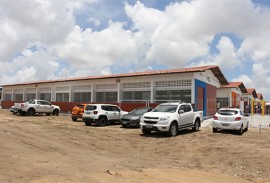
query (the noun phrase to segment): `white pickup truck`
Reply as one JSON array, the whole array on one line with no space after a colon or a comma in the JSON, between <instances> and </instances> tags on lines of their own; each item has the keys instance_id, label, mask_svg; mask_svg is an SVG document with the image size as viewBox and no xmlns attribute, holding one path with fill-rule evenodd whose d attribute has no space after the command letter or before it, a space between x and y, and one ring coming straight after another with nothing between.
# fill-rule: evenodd
<instances>
[{"instance_id":1,"label":"white pickup truck","mask_svg":"<svg viewBox=\"0 0 270 183\"><path fill-rule=\"evenodd\" d=\"M15 113L18 113L24 116L26 114L30 116L34 115L36 113L45 113L46 115L50 115L50 114L58 116L58 115L60 111L60 107L55 105L53 105L47 101L43 100L42 100L33 99L23 103L15 103L14 106Z\"/></svg>"},{"instance_id":2,"label":"white pickup truck","mask_svg":"<svg viewBox=\"0 0 270 183\"><path fill-rule=\"evenodd\" d=\"M159 105L150 112L146 113L141 117L140 126L141 129L144 134L148 134L152 131L165 132L167 132L169 136L176 136L178 132L178 130L191 127L194 131L198 131L202 121L203 117L203 112L201 111L194 112L192 105L189 103L164 103Z\"/></svg>"}]
</instances>

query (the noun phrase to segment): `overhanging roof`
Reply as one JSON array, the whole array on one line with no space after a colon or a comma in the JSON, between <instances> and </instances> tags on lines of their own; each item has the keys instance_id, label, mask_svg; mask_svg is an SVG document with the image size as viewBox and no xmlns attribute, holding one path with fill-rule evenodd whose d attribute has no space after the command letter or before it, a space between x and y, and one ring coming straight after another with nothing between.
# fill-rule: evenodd
<instances>
[{"instance_id":1,"label":"overhanging roof","mask_svg":"<svg viewBox=\"0 0 270 183\"><path fill-rule=\"evenodd\" d=\"M210 65L206 66L192 67L186 68L182 68L166 70L147 71L141 72L126 73L120 74L115 74L99 76L92 76L84 77L72 78L64 79L52 80L36 81L20 83L1 85L4 86L11 86L20 85L39 84L49 83L62 82L74 81L85 80L101 79L116 78L128 77L145 76L156 75L167 74L186 73L199 72L203 72L207 70L211 70L215 77L219 80L220 84L224 85L228 84L228 82L218 66L214 65Z\"/></svg>"},{"instance_id":2,"label":"overhanging roof","mask_svg":"<svg viewBox=\"0 0 270 183\"><path fill-rule=\"evenodd\" d=\"M229 84L227 85L221 85L221 88L235 88L239 87L242 93L248 93L246 88L243 83L244 82L229 82Z\"/></svg>"}]
</instances>

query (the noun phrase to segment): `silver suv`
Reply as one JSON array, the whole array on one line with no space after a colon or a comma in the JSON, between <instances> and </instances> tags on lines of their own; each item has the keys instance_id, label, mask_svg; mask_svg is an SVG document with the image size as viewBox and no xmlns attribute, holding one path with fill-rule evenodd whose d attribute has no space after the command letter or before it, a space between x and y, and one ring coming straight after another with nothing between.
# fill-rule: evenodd
<instances>
[{"instance_id":1,"label":"silver suv","mask_svg":"<svg viewBox=\"0 0 270 183\"><path fill-rule=\"evenodd\" d=\"M105 126L106 124L110 124L110 122L119 122L122 115L127 114L127 112L126 111L122 111L117 105L107 104L88 104L85 109L83 115L82 119L87 127L91 125L91 123L95 123L99 126Z\"/></svg>"}]
</instances>

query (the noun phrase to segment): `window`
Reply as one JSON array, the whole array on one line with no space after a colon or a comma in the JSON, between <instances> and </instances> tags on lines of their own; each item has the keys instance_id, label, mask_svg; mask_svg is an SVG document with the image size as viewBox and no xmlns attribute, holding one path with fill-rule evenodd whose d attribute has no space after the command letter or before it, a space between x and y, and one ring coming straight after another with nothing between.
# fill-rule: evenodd
<instances>
[{"instance_id":1,"label":"window","mask_svg":"<svg viewBox=\"0 0 270 183\"><path fill-rule=\"evenodd\" d=\"M229 106L229 99L227 98L217 98L217 108L220 108Z\"/></svg>"},{"instance_id":2,"label":"window","mask_svg":"<svg viewBox=\"0 0 270 183\"><path fill-rule=\"evenodd\" d=\"M117 102L117 92L97 92L96 95L96 102Z\"/></svg>"},{"instance_id":3,"label":"window","mask_svg":"<svg viewBox=\"0 0 270 183\"><path fill-rule=\"evenodd\" d=\"M31 93L27 94L27 96L26 101L27 99L27 101L31 99L35 99L36 98L36 94L34 93Z\"/></svg>"},{"instance_id":4,"label":"window","mask_svg":"<svg viewBox=\"0 0 270 183\"><path fill-rule=\"evenodd\" d=\"M174 113L176 110L178 106L176 105L160 105L158 106L151 111L156 112L165 112Z\"/></svg>"},{"instance_id":5,"label":"window","mask_svg":"<svg viewBox=\"0 0 270 183\"><path fill-rule=\"evenodd\" d=\"M156 99L157 103L167 102L172 101L180 101L190 103L191 101L191 90L157 90L156 93Z\"/></svg>"},{"instance_id":6,"label":"window","mask_svg":"<svg viewBox=\"0 0 270 183\"><path fill-rule=\"evenodd\" d=\"M119 111L121 110L116 106L111 106L111 110L114 111L120 112Z\"/></svg>"},{"instance_id":7,"label":"window","mask_svg":"<svg viewBox=\"0 0 270 183\"><path fill-rule=\"evenodd\" d=\"M42 100L51 101L51 93L40 93L40 99Z\"/></svg>"},{"instance_id":8,"label":"window","mask_svg":"<svg viewBox=\"0 0 270 183\"><path fill-rule=\"evenodd\" d=\"M5 100L7 101L11 101L12 99L12 94L5 94Z\"/></svg>"},{"instance_id":9,"label":"window","mask_svg":"<svg viewBox=\"0 0 270 183\"><path fill-rule=\"evenodd\" d=\"M59 102L69 102L69 93L57 93L56 96L56 101Z\"/></svg>"},{"instance_id":10,"label":"window","mask_svg":"<svg viewBox=\"0 0 270 183\"><path fill-rule=\"evenodd\" d=\"M23 94L15 94L15 101L23 101Z\"/></svg>"},{"instance_id":11,"label":"window","mask_svg":"<svg viewBox=\"0 0 270 183\"><path fill-rule=\"evenodd\" d=\"M124 102L134 102L135 100L135 103L137 99L137 101L139 100L143 101L144 100L150 100L150 91L124 91L123 94L123 98Z\"/></svg>"},{"instance_id":12,"label":"window","mask_svg":"<svg viewBox=\"0 0 270 183\"><path fill-rule=\"evenodd\" d=\"M97 108L97 106L93 105L87 105L85 109L86 110L90 110L90 111L98 109Z\"/></svg>"},{"instance_id":13,"label":"window","mask_svg":"<svg viewBox=\"0 0 270 183\"><path fill-rule=\"evenodd\" d=\"M219 109L218 114L223 115L233 115L238 114L238 111L234 110L220 110Z\"/></svg>"},{"instance_id":14,"label":"window","mask_svg":"<svg viewBox=\"0 0 270 183\"><path fill-rule=\"evenodd\" d=\"M91 92L77 92L75 93L74 94L74 102L91 102Z\"/></svg>"}]
</instances>

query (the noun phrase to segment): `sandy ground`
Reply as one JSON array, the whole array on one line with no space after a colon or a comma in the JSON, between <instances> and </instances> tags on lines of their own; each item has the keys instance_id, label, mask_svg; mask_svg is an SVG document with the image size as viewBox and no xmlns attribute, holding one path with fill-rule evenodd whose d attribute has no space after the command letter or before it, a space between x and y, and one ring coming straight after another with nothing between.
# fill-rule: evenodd
<instances>
[{"instance_id":1,"label":"sandy ground","mask_svg":"<svg viewBox=\"0 0 270 183\"><path fill-rule=\"evenodd\" d=\"M168 137L163 134L154 133L148 136L143 136L140 129L124 129L118 124L103 127L85 126L83 122L72 122L70 116L66 115L54 116L22 116L10 114L7 110L1 109L0 114L0 183L25 182L41 183L46 182L84 182L99 183L103 182L152 183L158 182L183 183L192 183L196 182L205 183L229 183L270 182L270 129L263 129L260 134L258 128L252 128L241 136L228 132L213 134L210 127L206 127L195 133L190 130L181 131L177 137Z\"/></svg>"}]
</instances>

